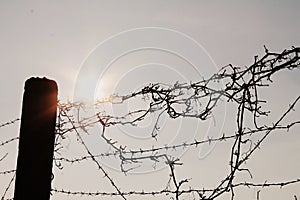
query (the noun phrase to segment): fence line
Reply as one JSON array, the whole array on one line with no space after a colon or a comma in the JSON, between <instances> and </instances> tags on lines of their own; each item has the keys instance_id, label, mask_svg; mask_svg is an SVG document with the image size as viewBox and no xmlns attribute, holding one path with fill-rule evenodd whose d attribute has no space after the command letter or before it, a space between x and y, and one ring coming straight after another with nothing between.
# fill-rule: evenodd
<instances>
[{"instance_id":1,"label":"fence line","mask_svg":"<svg viewBox=\"0 0 300 200\"><path fill-rule=\"evenodd\" d=\"M176 83L172 86L158 83L152 83L139 90L123 96L115 94L96 102L92 105L88 105L81 102L58 102L58 114L57 119L55 152L53 161L58 170L63 170L63 163L78 164L84 161L95 163L100 173L110 184L115 192L97 191L91 192L70 190L66 188L60 188L52 187L52 193L62 194L70 196L118 196L126 199L131 195L146 196L170 195L176 200L185 195L190 195L195 199L215 199L229 193L233 200L235 191L238 187L253 188L286 187L300 182L300 177L290 180L284 180L276 182L235 182L239 172L246 172L252 178L251 170L247 167L246 163L272 133L278 130L288 131L300 124L300 119L292 120L288 119L296 109L300 96L290 103L287 108L278 119L269 124L260 124L261 117L269 115L269 111L262 108L267 102L259 96L260 89L269 87L272 82L272 76L284 70L295 70L300 68L300 61L299 56L300 48L293 48L277 53L271 52L266 49L265 55L260 58L255 57L253 65L243 68L227 65L211 77L195 83ZM236 130L231 133L226 133L217 137L210 137L201 140L185 141L172 145L153 146L149 148L134 149L122 145L107 134L107 130L111 127L122 126L136 126L151 114L156 113L157 117L150 135L155 141L159 139L160 121L163 113L172 119L182 118L206 121L213 117L213 111L220 101L225 101L236 106ZM223 179L212 188L197 188L189 186L190 178L179 179L176 173L177 169L183 164L179 158L171 155L169 151L176 151L183 149L199 148L202 144L222 143L231 143L229 165L230 169ZM147 160L156 164L162 163L169 168L169 179L166 186L160 190L150 191L123 191L101 163L99 159L111 158L116 157L120 162L120 170L125 174L135 170L135 165ZM96 124L102 128L99 137L110 147L110 151L93 154L91 148L83 138ZM101 108L105 105L123 104L134 99L141 99L147 103L148 107L134 110L122 115L111 114ZM62 152L64 148L63 143L69 135L74 135L85 150L85 155L73 158L65 157ZM0 142L1 147L18 140L18 136ZM0 172L0 176L14 175L15 169L11 169ZM12 125L21 119L17 119L0 124L0 128ZM245 116L251 116L253 124L246 124ZM8 190L14 178L12 178L2 197L4 200ZM89 109L95 112L85 117L82 113L87 113ZM222 88L215 88L215 83L222 82ZM5 161L6 153L0 160L0 164ZM177 105L183 106L178 110ZM259 199L259 191L256 198Z\"/></svg>"}]
</instances>

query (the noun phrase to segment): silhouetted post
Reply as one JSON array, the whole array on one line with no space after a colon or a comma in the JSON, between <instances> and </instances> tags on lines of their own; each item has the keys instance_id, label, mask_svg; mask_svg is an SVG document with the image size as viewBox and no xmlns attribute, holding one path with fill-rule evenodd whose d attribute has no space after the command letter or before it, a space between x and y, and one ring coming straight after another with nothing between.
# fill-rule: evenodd
<instances>
[{"instance_id":1,"label":"silhouetted post","mask_svg":"<svg viewBox=\"0 0 300 200\"><path fill-rule=\"evenodd\" d=\"M18 158L17 165L15 188L14 195L14 200L49 200L50 196L52 171L52 165L54 148L57 101L57 97L58 91L56 82L45 78L30 78L25 83L25 89L23 97L23 101L21 121Z\"/></svg>"}]
</instances>

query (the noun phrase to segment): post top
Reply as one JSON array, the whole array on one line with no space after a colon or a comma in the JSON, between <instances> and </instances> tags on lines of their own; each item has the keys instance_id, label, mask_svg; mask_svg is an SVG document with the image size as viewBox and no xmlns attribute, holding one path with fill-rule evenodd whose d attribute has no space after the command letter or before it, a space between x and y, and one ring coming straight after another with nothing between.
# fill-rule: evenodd
<instances>
[{"instance_id":1,"label":"post top","mask_svg":"<svg viewBox=\"0 0 300 200\"><path fill-rule=\"evenodd\" d=\"M45 77L41 78L37 77L32 77L28 79L27 79L25 83L25 90L33 92L42 93L49 92L53 92L57 93L58 89L57 83L53 80L48 79Z\"/></svg>"}]
</instances>

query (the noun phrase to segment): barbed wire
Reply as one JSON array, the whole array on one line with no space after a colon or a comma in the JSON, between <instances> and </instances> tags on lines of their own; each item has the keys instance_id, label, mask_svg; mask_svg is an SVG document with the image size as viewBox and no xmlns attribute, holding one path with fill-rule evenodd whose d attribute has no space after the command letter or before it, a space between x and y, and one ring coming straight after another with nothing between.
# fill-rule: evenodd
<instances>
[{"instance_id":1,"label":"barbed wire","mask_svg":"<svg viewBox=\"0 0 300 200\"><path fill-rule=\"evenodd\" d=\"M294 70L300 68L299 54L300 48L293 47L279 53L271 52L265 47L265 55L260 58L256 56L252 65L243 68L234 66L230 64L222 68L208 79L204 79L197 82L183 83L176 82L172 85L157 83L152 83L136 91L126 95L114 94L91 105L80 102L58 102L58 112L56 130L55 155L53 161L56 167L62 170L63 163L80 163L84 161L91 161L97 165L99 171L116 191L114 192L91 192L52 188L52 192L68 195L93 196L119 196L126 200L129 195L151 196L164 195L173 195L173 199L179 200L183 194L197 195L197 199L216 199L229 191L233 200L235 195L235 189L239 187L282 187L299 183L300 178L290 181L257 183L251 182L235 182L235 178L241 173L247 172L252 179L252 174L246 163L269 136L276 130L288 131L300 124L300 119L285 122L290 114L296 109L300 96L290 103L286 111L282 113L278 119L270 124L260 123L260 118L269 116L270 110L263 110L267 101L259 97L260 89L269 87L275 74L284 70ZM119 125L137 127L147 117L155 113L157 117L149 134L157 142L160 132L160 121L163 114L171 119L184 118L191 118L206 121L214 117L213 112L216 107L221 101L236 105L236 130L217 137L208 137L202 140L196 139L172 145L153 146L149 148L134 149L121 144L106 134L108 129ZM231 146L229 163L230 169L227 175L213 188L196 188L189 186L190 178L177 179L176 169L182 165L180 158L173 155L168 151L183 149L197 148L202 145L227 141ZM169 168L169 179L167 185L163 189L155 191L131 191L125 192L121 190L117 183L98 160L113 157L120 161L120 170L125 174L136 169L135 164L146 160L156 163L162 163ZM101 130L99 137L110 147L111 151L93 154L90 148L81 135L89 132L91 128L100 124ZM74 133L80 145L84 147L86 154L82 156L71 158L65 157L62 151L64 149L63 142L71 133ZM103 110L103 106L121 104L137 99L144 101L146 107L138 108L125 114L111 113L107 110ZM0 143L3 146L18 140L18 136ZM16 119L0 125L0 127L8 126L20 120ZM0 171L0 175L13 174L15 170ZM245 121L245 116L251 116L252 122ZM254 135L259 139L253 140ZM91 115L84 116L85 112ZM92 114L88 110L93 110Z\"/></svg>"},{"instance_id":2,"label":"barbed wire","mask_svg":"<svg viewBox=\"0 0 300 200\"><path fill-rule=\"evenodd\" d=\"M219 142L226 142L233 139L236 139L237 135L236 134L225 136L225 134L224 134L220 137L216 138L212 138L208 137L208 138L204 140L200 140L194 139L194 141L192 142L185 142L178 144L177 144L170 146L167 145L159 147L149 149L127 150L129 151L124 150L122 154L128 154L132 155L136 154L153 153L163 150L165 153L169 150L183 149L191 147L195 146L193 147L197 148L200 145L205 144L209 144ZM298 124L300 124L300 121L295 121L297 122L294 122L284 126L280 125L276 125L272 127L267 126L262 128L259 130L253 130L249 129L249 130L243 132L242 135L252 135L256 134L273 129L280 130L284 130L288 131L294 126ZM62 161L72 163L78 163L82 161L91 159L91 156L83 156L83 157L72 159L67 158L63 157L57 157L53 159L56 161ZM118 156L118 151L112 151L114 152L109 152L98 154L92 155L96 158L114 157Z\"/></svg>"},{"instance_id":3,"label":"barbed wire","mask_svg":"<svg viewBox=\"0 0 300 200\"><path fill-rule=\"evenodd\" d=\"M8 121L9 122L2 123L0 124L0 128L14 124L22 119L18 118L16 118L16 119Z\"/></svg>"},{"instance_id":4,"label":"barbed wire","mask_svg":"<svg viewBox=\"0 0 300 200\"><path fill-rule=\"evenodd\" d=\"M187 148L205 143L225 141L229 139L233 141L231 152L230 165L231 169L229 174L220 183L209 195L202 193L198 195L202 200L205 195L209 199L214 199L227 192L230 191L233 199L235 185L233 184L234 178L238 172L247 172L252 176L250 170L241 167L259 147L269 134L275 130L282 129L288 130L299 123L299 121L294 121L286 125L280 124L295 106L299 99L299 97L294 101L286 112L282 115L280 119L271 125L260 125L258 119L263 116L268 116L269 112L264 110L262 105L267 102L259 98L258 94L259 88L268 87L272 80L272 76L278 72L287 69L291 70L299 68L299 48L293 48L279 53L271 53L266 48L266 53L261 59L255 58L254 64L246 68L241 68L230 65L223 67L220 71L209 78L195 83L176 83L170 86L158 83L152 83L135 92L125 96L115 94L105 99L97 101L92 107L95 109L100 108L104 104L121 104L135 98L139 98L147 102L148 108L143 108L128 112L127 114L118 116L110 114L104 111L96 111L94 115L81 118L80 113L87 109L87 106L81 103L73 103L59 104L62 113L60 121L63 122L58 131L62 136L72 130L77 129L87 133L89 127L99 124L102 128L101 138L110 146L113 151L96 155L85 156L74 159L54 158L58 161L64 161L72 163L90 159L94 160L97 157L105 157L114 156L119 158L121 163L120 168L122 172L127 173L135 168L126 168L123 166L134 164L139 161L147 159L156 162L164 162L170 167L171 181L175 189L173 190L175 200L180 198L182 185L188 183L188 179L177 180L175 173L175 166L180 165L177 158L173 157L166 152L170 149ZM170 118L175 119L180 117L187 118L196 118L204 121L212 117L212 111L220 101L225 98L226 102L234 102L237 106L237 129L235 133L231 135L224 135L218 138L210 138L200 141L189 141L179 144L170 146L154 147L147 149L129 149L110 138L105 133L107 128L117 125L125 125L136 126L148 116L152 113L158 113L158 117L151 133L151 137L157 139L159 127L158 122L162 113L166 113ZM254 129L244 125L245 112L252 114ZM261 137L256 143L247 136L260 133ZM70 128L63 118L67 116L73 125ZM218 88L214 88L216 82L222 82L224 87ZM250 145L247 151L242 151L242 146ZM181 105L184 107L180 110L176 109L176 105ZM72 117L72 112L77 113L76 117Z\"/></svg>"},{"instance_id":5,"label":"barbed wire","mask_svg":"<svg viewBox=\"0 0 300 200\"><path fill-rule=\"evenodd\" d=\"M183 194L187 193L187 194L195 192L201 195L201 199L203 199L203 193L208 192L212 192L216 190L215 188L209 189L195 189L189 188L191 189L178 191L176 190L171 190L165 189L158 191L133 191L123 192L122 194L125 196L135 195L148 196L162 195L169 194L174 194L179 193ZM232 187L236 188L237 187L248 187L246 188L255 187L263 188L266 187L277 187L282 188L288 185L295 184L300 182L300 178L293 180L289 181L285 181L273 183L270 183L266 181L262 183L258 183L242 182L233 184ZM74 191L53 188L52 191L53 192L59 193L67 195L89 196L117 196L121 195L119 193L109 192L102 192L98 191L94 192ZM226 188L221 188L224 189Z\"/></svg>"},{"instance_id":6,"label":"barbed wire","mask_svg":"<svg viewBox=\"0 0 300 200\"><path fill-rule=\"evenodd\" d=\"M0 147L10 143L14 141L18 141L19 137L16 137L9 139L0 143Z\"/></svg>"}]
</instances>

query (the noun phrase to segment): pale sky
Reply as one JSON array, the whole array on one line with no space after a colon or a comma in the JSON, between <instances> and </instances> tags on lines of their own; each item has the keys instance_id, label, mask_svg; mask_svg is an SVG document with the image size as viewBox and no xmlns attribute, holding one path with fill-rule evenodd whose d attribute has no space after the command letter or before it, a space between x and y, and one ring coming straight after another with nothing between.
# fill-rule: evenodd
<instances>
[{"instance_id":1,"label":"pale sky","mask_svg":"<svg viewBox=\"0 0 300 200\"><path fill-rule=\"evenodd\" d=\"M300 1L295 0L211 1L161 1L157 0L147 1L85 1L81 0L57 1L16 1L0 0L0 87L1 95L0 104L1 110L0 123L20 117L21 111L23 88L25 80L33 76L46 77L56 80L59 86L59 98L63 101L72 100L81 95L76 85L80 80L93 81L90 77L81 79L84 74L83 69L88 68L96 71L89 71L91 77L102 79L92 85L94 97L112 92L128 92L141 88L143 84L158 81L171 84L177 80L184 81L200 78L198 71L202 75L214 73L218 68L230 63L234 65L245 66L251 64L255 55L264 55L264 44L272 51L281 51L292 46L300 46L300 11ZM255 173L255 182L290 180L300 177L299 135L295 130L288 133L280 133L270 138L261 151L257 153L249 163ZM227 165L221 162L228 162L228 153L224 155L225 146L217 145L208 156L201 160L198 158L199 152L185 154L182 159L187 162L185 168L178 169L179 177L192 177L191 185L201 185L201 187L212 187L218 179L224 177ZM67 163L63 172L57 172L55 184L71 190L79 190L87 188L91 191L113 191L113 189L95 169L94 163L69 166ZM261 95L270 100L270 108L274 111L269 119L276 119L299 94L300 85L299 70L278 76L272 88ZM142 190L161 189L168 179L168 170L162 170L125 176L114 170L109 170L119 186L125 190ZM300 197L300 184L291 186L283 190L273 189L262 193L261 199L293 199L293 195ZM0 171L15 168L17 142L0 148L0 159L7 151L10 157L0 163ZM18 125L0 129L0 142L18 135ZM220 118L224 127L232 130L233 120L227 117L234 116L233 110L227 107L227 114L220 108ZM243 199L255 199L256 189L242 190L236 193ZM9 176L0 179L0 196L9 182ZM73 197L55 195L51 199L76 199ZM115 130L121 133L133 131L125 128L127 130ZM168 131L178 128L169 128L170 124L165 126ZM299 119L299 111L292 116ZM193 63L196 67L192 66L184 58ZM127 199L142 199L132 196ZM229 199L228 195L220 199ZM95 197L100 200L107 197ZM8 198L13 197L10 191ZM187 128L183 132L192 131ZM162 196L162 200L170 198ZM156 48L144 49L152 46ZM82 86L87 88L89 84Z\"/></svg>"}]
</instances>

